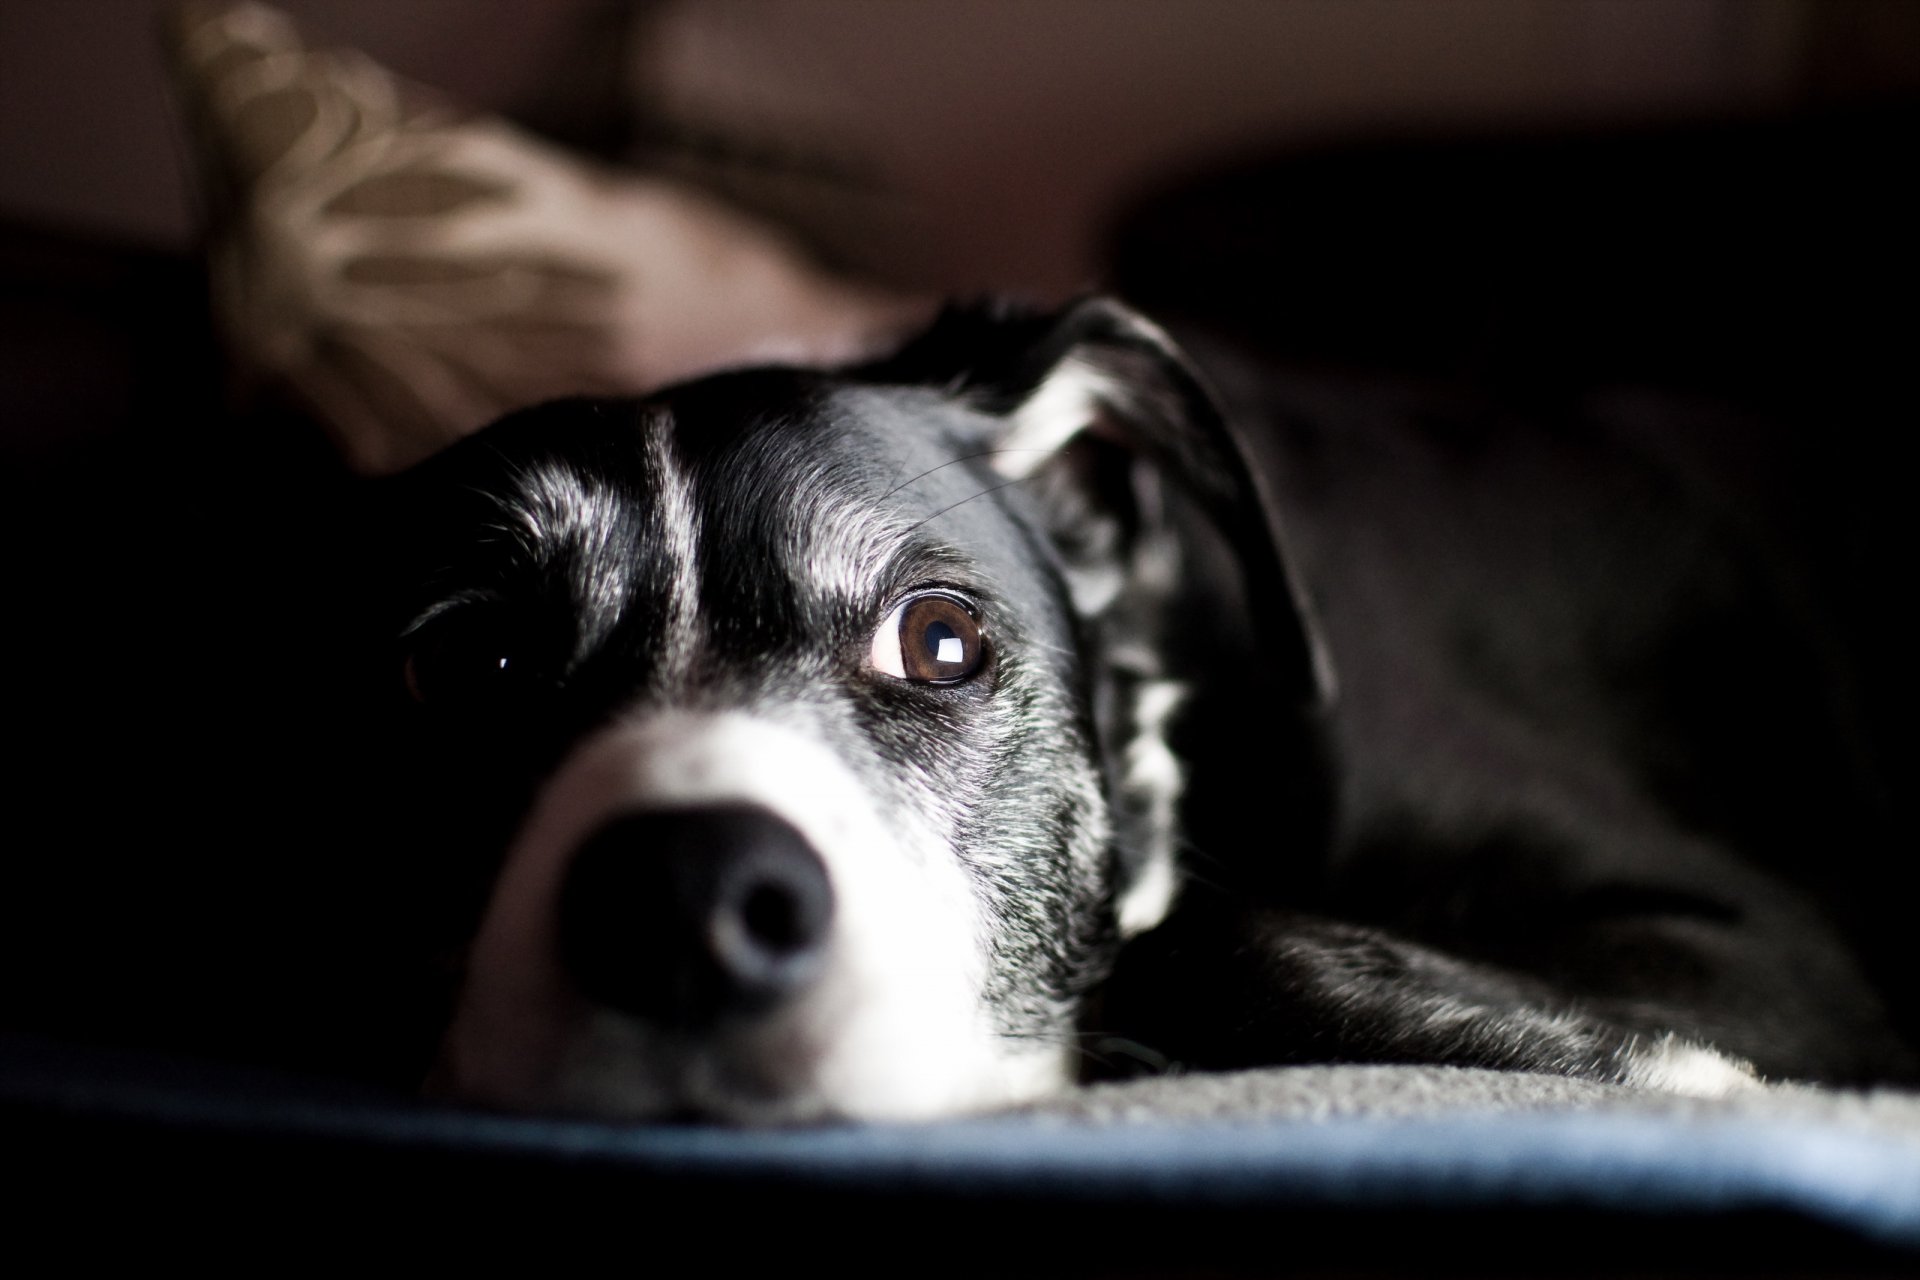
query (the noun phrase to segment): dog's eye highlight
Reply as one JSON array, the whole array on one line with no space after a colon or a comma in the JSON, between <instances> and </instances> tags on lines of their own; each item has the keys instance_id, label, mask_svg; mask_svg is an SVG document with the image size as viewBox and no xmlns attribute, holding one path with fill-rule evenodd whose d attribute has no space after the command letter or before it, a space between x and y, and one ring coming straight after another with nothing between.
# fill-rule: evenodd
<instances>
[{"instance_id":1,"label":"dog's eye highlight","mask_svg":"<svg viewBox=\"0 0 1920 1280\"><path fill-rule=\"evenodd\" d=\"M890 613L874 635L870 657L873 666L884 674L917 683L944 684L966 680L980 671L986 650L982 628L974 610L962 600L948 594L926 593L906 599Z\"/></svg>"}]
</instances>

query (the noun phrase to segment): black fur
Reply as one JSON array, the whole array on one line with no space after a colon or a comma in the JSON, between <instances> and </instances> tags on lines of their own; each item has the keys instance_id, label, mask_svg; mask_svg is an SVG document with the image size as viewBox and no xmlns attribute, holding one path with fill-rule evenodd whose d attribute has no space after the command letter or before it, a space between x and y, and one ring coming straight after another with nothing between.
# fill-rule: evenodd
<instances>
[{"instance_id":1,"label":"black fur","mask_svg":"<svg viewBox=\"0 0 1920 1280\"><path fill-rule=\"evenodd\" d=\"M1124 958L1107 1023L1185 1063L1216 1067L1307 1061L1453 1062L1632 1080L1631 1055L1676 1035L1752 1062L1764 1077L1858 1083L1915 1079L1913 982L1901 937L1907 869L1885 842L1891 829L1858 710L1862 677L1820 597L1841 587L1782 534L1813 513L1807 493L1833 462L1781 427L1662 401L1543 402L1530 414L1426 386L1277 369L1259 350L1222 342L1207 351L1241 432L1259 448L1340 683L1328 720L1338 764L1337 812L1317 853L1277 872L1252 776L1194 798L1208 823L1183 911ZM1228 702L1187 732L1203 751L1242 710Z\"/></svg>"}]
</instances>

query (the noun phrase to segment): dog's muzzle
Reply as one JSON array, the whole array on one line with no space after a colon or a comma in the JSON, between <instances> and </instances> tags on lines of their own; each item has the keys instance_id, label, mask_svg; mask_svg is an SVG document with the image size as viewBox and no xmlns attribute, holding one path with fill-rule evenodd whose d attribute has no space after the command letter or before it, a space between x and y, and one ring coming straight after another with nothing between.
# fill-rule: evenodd
<instances>
[{"instance_id":1,"label":"dog's muzzle","mask_svg":"<svg viewBox=\"0 0 1920 1280\"><path fill-rule=\"evenodd\" d=\"M638 1118L683 1114L745 1122L923 1118L1039 1094L1067 1080L1068 1056L1058 1044L1002 1036L985 999L988 927L967 868L920 816L887 803L816 734L745 713L661 712L613 726L582 745L547 782L508 853L470 955L468 971L429 1091L466 1102Z\"/></svg>"},{"instance_id":2,"label":"dog's muzzle","mask_svg":"<svg viewBox=\"0 0 1920 1280\"><path fill-rule=\"evenodd\" d=\"M563 965L582 995L662 1027L699 1031L732 1016L758 1015L807 988L823 969L835 901L824 863L803 836L788 823L765 810L744 804L624 813L585 837L566 872L560 894L557 941Z\"/></svg>"}]
</instances>

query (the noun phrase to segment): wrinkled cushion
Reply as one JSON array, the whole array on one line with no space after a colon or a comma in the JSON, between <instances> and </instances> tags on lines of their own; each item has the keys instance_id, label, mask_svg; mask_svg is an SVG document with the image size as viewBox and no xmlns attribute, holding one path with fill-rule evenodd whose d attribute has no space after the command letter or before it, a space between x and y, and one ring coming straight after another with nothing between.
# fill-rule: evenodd
<instances>
[{"instance_id":1,"label":"wrinkled cushion","mask_svg":"<svg viewBox=\"0 0 1920 1280\"><path fill-rule=\"evenodd\" d=\"M563 394L637 392L732 365L773 361L841 362L873 352L927 312L924 302L861 288L820 273L776 231L673 183L597 166L494 117L467 112L350 50L313 49L278 11L248 3L186 5L176 11L170 37L180 96L190 118L208 206L215 307L241 374L291 392L325 425L353 467L376 474L406 465L509 410Z\"/></svg>"}]
</instances>

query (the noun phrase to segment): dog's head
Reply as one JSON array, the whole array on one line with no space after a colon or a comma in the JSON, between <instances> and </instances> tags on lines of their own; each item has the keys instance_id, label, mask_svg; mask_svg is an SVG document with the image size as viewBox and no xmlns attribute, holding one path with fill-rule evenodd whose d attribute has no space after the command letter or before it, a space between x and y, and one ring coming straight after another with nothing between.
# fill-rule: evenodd
<instances>
[{"instance_id":1,"label":"dog's head","mask_svg":"<svg viewBox=\"0 0 1920 1280\"><path fill-rule=\"evenodd\" d=\"M1228 676L1236 696L1283 708L1267 740L1287 738L1318 687L1314 658L1250 478L1195 377L1156 330L1113 304L1091 301L1052 319L958 312L888 363L837 374L772 369L716 376L642 401L571 401L515 415L386 486L393 513L382 539L394 722L382 748L388 774L478 919L433 1086L470 1101L627 1115L692 1114L739 1120L924 1116L1031 1097L1073 1078L1080 1011L1124 935L1153 925L1172 901L1180 765L1166 737L1196 667Z\"/></svg>"}]
</instances>

